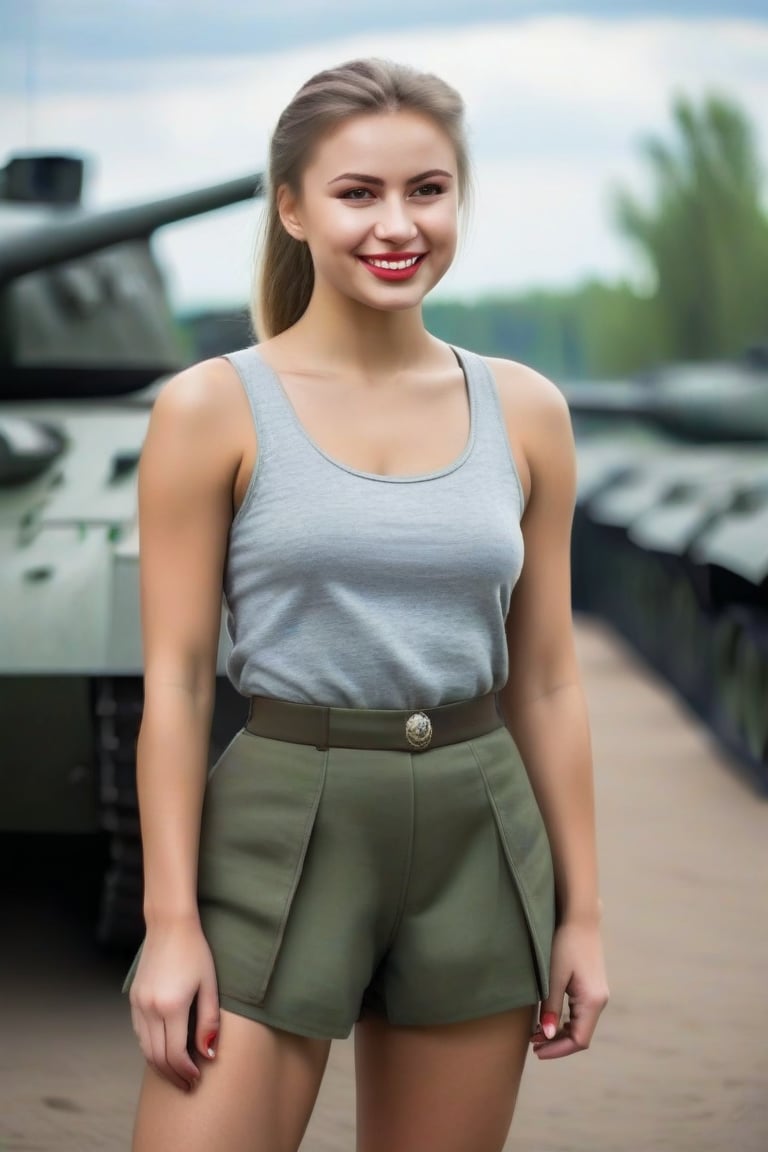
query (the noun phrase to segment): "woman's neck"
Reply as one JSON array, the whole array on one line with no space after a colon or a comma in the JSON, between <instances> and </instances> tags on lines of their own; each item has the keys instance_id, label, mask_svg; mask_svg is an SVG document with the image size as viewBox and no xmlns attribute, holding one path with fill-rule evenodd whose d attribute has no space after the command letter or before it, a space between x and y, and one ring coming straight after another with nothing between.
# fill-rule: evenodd
<instances>
[{"instance_id":1,"label":"woman's neck","mask_svg":"<svg viewBox=\"0 0 768 1152\"><path fill-rule=\"evenodd\" d=\"M439 345L424 327L421 306L392 312L379 310L348 300L340 307L335 303L313 296L305 313L284 338L285 345L296 351L300 347L303 355L309 354L317 363L340 369L357 371L371 378L390 375L434 358Z\"/></svg>"}]
</instances>

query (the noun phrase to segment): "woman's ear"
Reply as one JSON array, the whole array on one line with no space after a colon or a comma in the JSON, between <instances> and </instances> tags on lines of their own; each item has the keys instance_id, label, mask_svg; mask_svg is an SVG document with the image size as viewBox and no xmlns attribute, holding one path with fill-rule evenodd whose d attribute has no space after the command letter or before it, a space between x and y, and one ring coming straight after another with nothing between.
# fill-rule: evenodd
<instances>
[{"instance_id":1,"label":"woman's ear","mask_svg":"<svg viewBox=\"0 0 768 1152\"><path fill-rule=\"evenodd\" d=\"M298 241L305 241L304 229L301 222L297 198L287 185L282 185L278 188L276 200L278 214L285 229L292 238Z\"/></svg>"}]
</instances>

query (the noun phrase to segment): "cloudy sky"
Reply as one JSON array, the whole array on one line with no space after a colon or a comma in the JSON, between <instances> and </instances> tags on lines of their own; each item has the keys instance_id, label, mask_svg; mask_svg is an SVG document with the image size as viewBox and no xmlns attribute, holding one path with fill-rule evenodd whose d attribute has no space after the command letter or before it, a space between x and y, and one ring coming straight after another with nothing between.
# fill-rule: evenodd
<instances>
[{"instance_id":1,"label":"cloudy sky","mask_svg":"<svg viewBox=\"0 0 768 1152\"><path fill-rule=\"evenodd\" d=\"M643 134L666 131L672 94L720 91L740 101L755 125L762 156L768 164L768 0L678 3L521 0L399 0L373 5L356 0L144 0L0 0L0 163L16 149L75 150L92 158L89 201L99 205L133 202L261 169L275 118L300 84L317 69L360 55L388 56L439 73L459 88L466 100L476 173L477 197L469 240L439 293L467 298L487 291L570 285L591 274L641 276L643 271L610 222L610 192L618 184L645 186L636 143ZM247 293L257 210L250 204L166 230L157 241L176 302L181 305L241 303Z\"/></svg>"}]
</instances>

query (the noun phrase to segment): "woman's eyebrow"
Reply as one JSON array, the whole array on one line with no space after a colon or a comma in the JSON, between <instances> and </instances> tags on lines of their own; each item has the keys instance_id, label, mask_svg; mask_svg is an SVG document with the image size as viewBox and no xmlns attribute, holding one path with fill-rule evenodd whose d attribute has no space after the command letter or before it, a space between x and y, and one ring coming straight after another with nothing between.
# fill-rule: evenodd
<instances>
[{"instance_id":1,"label":"woman's eyebrow","mask_svg":"<svg viewBox=\"0 0 768 1152\"><path fill-rule=\"evenodd\" d=\"M384 186L385 181L378 177L357 173L345 173L336 177L329 181L329 185L345 180L349 180L357 182L370 184L376 186ZM452 179L452 174L444 170L438 169L432 169L410 178L405 182L408 184L418 183L427 179L438 176L445 178Z\"/></svg>"}]
</instances>

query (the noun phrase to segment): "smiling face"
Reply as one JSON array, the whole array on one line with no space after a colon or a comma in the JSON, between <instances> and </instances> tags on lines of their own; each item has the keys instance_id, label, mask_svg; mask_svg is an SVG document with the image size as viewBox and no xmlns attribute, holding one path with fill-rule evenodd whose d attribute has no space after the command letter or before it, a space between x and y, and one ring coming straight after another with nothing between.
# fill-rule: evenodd
<instances>
[{"instance_id":1,"label":"smiling face","mask_svg":"<svg viewBox=\"0 0 768 1152\"><path fill-rule=\"evenodd\" d=\"M373 308L394 311L416 306L448 270L456 250L458 223L457 160L451 140L431 118L417 112L402 111L356 115L326 134L316 147L303 176L300 194L295 197L286 186L278 191L278 204L283 225L292 236L309 244L315 271L315 293L337 294Z\"/></svg>"}]
</instances>

